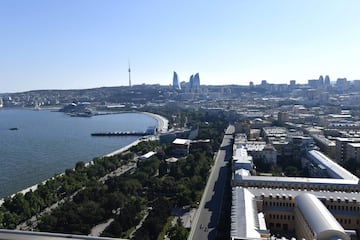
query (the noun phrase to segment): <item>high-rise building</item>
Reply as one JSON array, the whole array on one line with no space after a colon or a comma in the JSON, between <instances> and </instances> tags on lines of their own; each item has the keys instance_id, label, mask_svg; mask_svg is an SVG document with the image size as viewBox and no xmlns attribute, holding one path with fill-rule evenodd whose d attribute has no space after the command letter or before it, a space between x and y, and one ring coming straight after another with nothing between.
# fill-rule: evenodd
<instances>
[{"instance_id":1,"label":"high-rise building","mask_svg":"<svg viewBox=\"0 0 360 240\"><path fill-rule=\"evenodd\" d=\"M193 87L200 87L200 82L199 73L197 73L194 75L193 82Z\"/></svg>"},{"instance_id":2,"label":"high-rise building","mask_svg":"<svg viewBox=\"0 0 360 240\"><path fill-rule=\"evenodd\" d=\"M322 75L319 77L319 85L322 85L320 86L324 85L324 79Z\"/></svg>"},{"instance_id":3,"label":"high-rise building","mask_svg":"<svg viewBox=\"0 0 360 240\"><path fill-rule=\"evenodd\" d=\"M343 92L348 89L350 82L346 80L348 79L344 78L338 78L336 82L336 89L341 92Z\"/></svg>"},{"instance_id":4,"label":"high-rise building","mask_svg":"<svg viewBox=\"0 0 360 240\"><path fill-rule=\"evenodd\" d=\"M176 89L181 89L180 82L179 82L177 73L174 71L173 76L173 87Z\"/></svg>"},{"instance_id":5,"label":"high-rise building","mask_svg":"<svg viewBox=\"0 0 360 240\"><path fill-rule=\"evenodd\" d=\"M199 73L194 74L196 75L192 75L190 76L189 85L190 89L195 88L201 87L200 86L200 80Z\"/></svg>"},{"instance_id":6,"label":"high-rise building","mask_svg":"<svg viewBox=\"0 0 360 240\"><path fill-rule=\"evenodd\" d=\"M323 82L321 82L321 79L312 79L308 80L308 85L312 88L316 89L324 87L323 86Z\"/></svg>"},{"instance_id":7,"label":"high-rise building","mask_svg":"<svg viewBox=\"0 0 360 240\"><path fill-rule=\"evenodd\" d=\"M189 84L190 88L192 88L194 83L194 75L191 75L190 77Z\"/></svg>"},{"instance_id":8,"label":"high-rise building","mask_svg":"<svg viewBox=\"0 0 360 240\"><path fill-rule=\"evenodd\" d=\"M288 120L289 122L289 113L287 112L278 112L278 121L282 122L283 123L287 122Z\"/></svg>"},{"instance_id":9,"label":"high-rise building","mask_svg":"<svg viewBox=\"0 0 360 240\"><path fill-rule=\"evenodd\" d=\"M296 85L296 80L290 80L290 89L294 89Z\"/></svg>"},{"instance_id":10,"label":"high-rise building","mask_svg":"<svg viewBox=\"0 0 360 240\"><path fill-rule=\"evenodd\" d=\"M327 86L330 86L330 79L328 75L326 75L325 78L325 82L323 83Z\"/></svg>"}]
</instances>

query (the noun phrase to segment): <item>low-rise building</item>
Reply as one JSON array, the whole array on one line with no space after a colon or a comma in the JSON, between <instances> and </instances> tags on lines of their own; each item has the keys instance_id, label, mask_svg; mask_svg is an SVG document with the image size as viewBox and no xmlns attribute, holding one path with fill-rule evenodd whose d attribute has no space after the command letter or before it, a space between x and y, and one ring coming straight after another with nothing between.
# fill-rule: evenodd
<instances>
[{"instance_id":1,"label":"low-rise building","mask_svg":"<svg viewBox=\"0 0 360 240\"><path fill-rule=\"evenodd\" d=\"M267 164L276 165L277 165L277 152L275 148L271 145L267 144L263 149L261 153L262 157L262 161Z\"/></svg>"},{"instance_id":2,"label":"low-rise building","mask_svg":"<svg viewBox=\"0 0 360 240\"><path fill-rule=\"evenodd\" d=\"M314 134L310 136L312 136L316 144L324 154L333 159L337 158L336 157L336 144L335 142L330 140L323 135L319 134Z\"/></svg>"},{"instance_id":3,"label":"low-rise building","mask_svg":"<svg viewBox=\"0 0 360 240\"><path fill-rule=\"evenodd\" d=\"M313 195L308 193L304 193L299 195L295 198L295 227L296 237L299 239L312 239L323 240L336 239L349 240L350 238L345 232L344 228L340 224L320 200Z\"/></svg>"},{"instance_id":4,"label":"low-rise building","mask_svg":"<svg viewBox=\"0 0 360 240\"><path fill-rule=\"evenodd\" d=\"M347 146L346 151L347 151L346 155L348 159L353 159L359 163L360 163L360 143L348 143Z\"/></svg>"},{"instance_id":5,"label":"low-rise building","mask_svg":"<svg viewBox=\"0 0 360 240\"><path fill-rule=\"evenodd\" d=\"M345 161L349 159L348 155L347 157L348 149L347 151L348 143L358 143L360 142L360 138L345 138L339 137L337 138L336 139L336 161L339 162Z\"/></svg>"},{"instance_id":6,"label":"low-rise building","mask_svg":"<svg viewBox=\"0 0 360 240\"><path fill-rule=\"evenodd\" d=\"M183 139L177 138L172 143L172 151L174 155L178 157L187 156L189 153L189 151L191 140L187 139Z\"/></svg>"},{"instance_id":7,"label":"low-rise building","mask_svg":"<svg viewBox=\"0 0 360 240\"><path fill-rule=\"evenodd\" d=\"M296 189L289 189L258 187L247 188L241 187L234 187L233 191L231 225L231 239L269 239L271 235L283 234L298 239L350 239L349 233L354 234L359 231L360 217L360 193L321 191L312 191L307 193Z\"/></svg>"}]
</instances>

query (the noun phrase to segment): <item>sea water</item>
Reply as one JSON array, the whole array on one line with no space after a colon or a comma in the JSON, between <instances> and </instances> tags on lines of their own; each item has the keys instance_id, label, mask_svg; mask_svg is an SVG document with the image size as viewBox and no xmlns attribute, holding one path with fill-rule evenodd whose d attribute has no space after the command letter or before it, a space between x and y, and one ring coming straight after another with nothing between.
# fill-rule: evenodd
<instances>
[{"instance_id":1,"label":"sea water","mask_svg":"<svg viewBox=\"0 0 360 240\"><path fill-rule=\"evenodd\" d=\"M139 138L134 136L100 137L94 137L90 134L94 132L125 131L144 131L150 126L157 126L156 120L144 114L138 113L128 113L101 115L90 117L71 117L63 113L43 110L39 111L16 109L2 109L0 112L0 198L12 194L30 186L45 180L59 173L63 172L68 168L73 168L78 161L88 162L95 157L99 157L125 146Z\"/></svg>"}]
</instances>

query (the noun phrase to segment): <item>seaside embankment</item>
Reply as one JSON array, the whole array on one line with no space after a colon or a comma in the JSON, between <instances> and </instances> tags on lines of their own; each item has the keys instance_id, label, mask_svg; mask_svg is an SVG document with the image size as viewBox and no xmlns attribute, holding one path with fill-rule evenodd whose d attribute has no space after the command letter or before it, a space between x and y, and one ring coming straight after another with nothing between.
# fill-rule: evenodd
<instances>
[{"instance_id":1,"label":"seaside embankment","mask_svg":"<svg viewBox=\"0 0 360 240\"><path fill-rule=\"evenodd\" d=\"M142 112L142 113L151 117L155 119L156 121L157 119L158 125L158 132L160 133L164 133L168 131L168 127L169 121L164 117L160 115L152 113L146 112Z\"/></svg>"},{"instance_id":2,"label":"seaside embankment","mask_svg":"<svg viewBox=\"0 0 360 240\"><path fill-rule=\"evenodd\" d=\"M149 116L153 118L157 121L158 125L158 132L161 133L167 132L168 128L168 119L167 119L160 115L152 113L146 112L141 112L144 114ZM118 154L122 153L128 150L132 147L135 146L141 142L145 140L138 139L133 142L112 152L105 155L103 156L105 157L109 157ZM34 184L36 185L31 186L11 195L11 197L15 196L17 193L21 193L25 195L26 193L30 191L34 191L38 188L38 184ZM4 199L0 199L0 206L4 203ZM93 161L89 161L86 165L86 166L91 164L92 162ZM48 180L44 180L46 181L41 182L41 184L45 184ZM61 175L64 173L60 174ZM54 177L50 178L51 179Z\"/></svg>"}]
</instances>

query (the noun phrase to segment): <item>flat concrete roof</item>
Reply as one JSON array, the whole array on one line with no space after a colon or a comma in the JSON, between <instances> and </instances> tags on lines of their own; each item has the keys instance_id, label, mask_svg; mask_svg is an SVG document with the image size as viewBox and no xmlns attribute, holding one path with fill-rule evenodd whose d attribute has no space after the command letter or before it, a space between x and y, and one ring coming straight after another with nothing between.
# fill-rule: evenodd
<instances>
[{"instance_id":1,"label":"flat concrete roof","mask_svg":"<svg viewBox=\"0 0 360 240\"><path fill-rule=\"evenodd\" d=\"M55 233L41 232L24 231L14 230L10 230L0 229L0 239L3 240L57 240L67 240L69 239L80 240L121 240L118 238L98 237L82 235L64 234Z\"/></svg>"},{"instance_id":2,"label":"flat concrete roof","mask_svg":"<svg viewBox=\"0 0 360 240\"><path fill-rule=\"evenodd\" d=\"M335 199L333 200L339 199L342 201L346 200L346 199L350 201L357 200L355 201L360 202L360 193L358 192L353 192L331 191L324 191L304 190L300 190L294 189L294 190L282 188L265 188L251 187L247 187L246 189L256 196L260 196L264 193L264 196L271 196L269 195L275 196L278 194L281 196L285 195L286 196L290 196L295 197L301 194L306 193L310 193L321 199Z\"/></svg>"}]
</instances>

